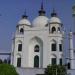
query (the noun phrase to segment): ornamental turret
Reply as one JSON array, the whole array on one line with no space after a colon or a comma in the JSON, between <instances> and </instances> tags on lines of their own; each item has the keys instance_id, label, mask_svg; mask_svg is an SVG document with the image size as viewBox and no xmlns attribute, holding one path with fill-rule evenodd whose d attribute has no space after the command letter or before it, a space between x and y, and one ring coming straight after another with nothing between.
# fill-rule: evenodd
<instances>
[{"instance_id":1,"label":"ornamental turret","mask_svg":"<svg viewBox=\"0 0 75 75\"><path fill-rule=\"evenodd\" d=\"M60 33L62 30L62 23L55 10L54 8L52 14L51 12L51 17L49 21L50 32L53 33Z\"/></svg>"},{"instance_id":2,"label":"ornamental turret","mask_svg":"<svg viewBox=\"0 0 75 75\"><path fill-rule=\"evenodd\" d=\"M16 27L17 34L18 33L24 33L24 30L30 27L31 27L31 22L28 20L28 16L26 15L26 11L22 16L21 20L19 21Z\"/></svg>"}]
</instances>

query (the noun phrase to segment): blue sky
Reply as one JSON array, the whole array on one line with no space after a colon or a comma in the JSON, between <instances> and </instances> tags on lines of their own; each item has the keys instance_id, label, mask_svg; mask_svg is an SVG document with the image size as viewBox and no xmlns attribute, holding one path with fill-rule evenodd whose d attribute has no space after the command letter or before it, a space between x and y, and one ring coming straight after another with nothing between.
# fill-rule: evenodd
<instances>
[{"instance_id":1,"label":"blue sky","mask_svg":"<svg viewBox=\"0 0 75 75\"><path fill-rule=\"evenodd\" d=\"M15 31L16 30L16 26L18 22L21 18L21 17L23 14L26 8L27 14L29 17L30 21L32 21L37 15L38 17L38 11L40 8L42 0L4 0L0 0L0 15L1 13L0 20L0 50L7 51L11 50L12 40L12 35ZM55 1L51 0L43 0L44 1L43 4L44 2L44 7L46 11L46 15L50 18L50 15L52 11L53 7L55 7L56 11L58 14L58 15L61 19L63 23L65 28L66 28L67 31L71 28L73 27L73 23L72 12L72 6L74 5L75 1L75 0L53 0Z\"/></svg>"}]
</instances>

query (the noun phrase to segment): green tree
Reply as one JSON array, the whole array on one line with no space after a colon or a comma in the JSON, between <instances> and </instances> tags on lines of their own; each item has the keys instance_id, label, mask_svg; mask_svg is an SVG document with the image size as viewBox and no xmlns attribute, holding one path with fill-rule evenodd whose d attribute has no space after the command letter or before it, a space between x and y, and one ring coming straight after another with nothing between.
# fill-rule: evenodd
<instances>
[{"instance_id":1,"label":"green tree","mask_svg":"<svg viewBox=\"0 0 75 75\"><path fill-rule=\"evenodd\" d=\"M4 63L3 62L1 58L0 60L0 64Z\"/></svg>"},{"instance_id":2,"label":"green tree","mask_svg":"<svg viewBox=\"0 0 75 75\"><path fill-rule=\"evenodd\" d=\"M45 75L66 75L67 74L65 66L61 65L48 65L46 69L45 70Z\"/></svg>"},{"instance_id":3,"label":"green tree","mask_svg":"<svg viewBox=\"0 0 75 75\"><path fill-rule=\"evenodd\" d=\"M18 75L18 74L13 66L8 64L0 64L0 75Z\"/></svg>"},{"instance_id":4,"label":"green tree","mask_svg":"<svg viewBox=\"0 0 75 75\"><path fill-rule=\"evenodd\" d=\"M4 59L3 63L7 64L7 59Z\"/></svg>"}]
</instances>

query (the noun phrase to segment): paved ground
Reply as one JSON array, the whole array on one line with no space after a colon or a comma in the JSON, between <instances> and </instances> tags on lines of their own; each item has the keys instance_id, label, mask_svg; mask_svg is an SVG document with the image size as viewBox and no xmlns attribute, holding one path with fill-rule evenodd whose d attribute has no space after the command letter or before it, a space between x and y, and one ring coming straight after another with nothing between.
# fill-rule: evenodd
<instances>
[{"instance_id":1,"label":"paved ground","mask_svg":"<svg viewBox=\"0 0 75 75\"><path fill-rule=\"evenodd\" d=\"M44 74L44 69L38 68L40 69L34 68L16 68L17 72L21 75L33 75L40 74Z\"/></svg>"}]
</instances>

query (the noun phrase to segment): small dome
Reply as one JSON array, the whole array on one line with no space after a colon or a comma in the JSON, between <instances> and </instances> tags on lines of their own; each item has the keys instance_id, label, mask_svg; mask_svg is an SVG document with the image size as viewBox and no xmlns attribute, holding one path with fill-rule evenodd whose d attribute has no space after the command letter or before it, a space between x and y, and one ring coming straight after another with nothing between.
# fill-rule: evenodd
<instances>
[{"instance_id":1,"label":"small dome","mask_svg":"<svg viewBox=\"0 0 75 75\"><path fill-rule=\"evenodd\" d=\"M18 25L31 25L30 21L27 19L29 17L26 15L26 11L23 16L22 14L22 18L18 23Z\"/></svg>"},{"instance_id":2,"label":"small dome","mask_svg":"<svg viewBox=\"0 0 75 75\"><path fill-rule=\"evenodd\" d=\"M33 20L32 25L35 27L45 27L45 26L48 22L48 18L45 16L39 16L37 17Z\"/></svg>"},{"instance_id":3,"label":"small dome","mask_svg":"<svg viewBox=\"0 0 75 75\"><path fill-rule=\"evenodd\" d=\"M60 19L57 17L51 17L50 21L48 22L53 23L62 23Z\"/></svg>"},{"instance_id":4,"label":"small dome","mask_svg":"<svg viewBox=\"0 0 75 75\"><path fill-rule=\"evenodd\" d=\"M22 18L18 23L18 25L31 25L30 21L28 19L24 18Z\"/></svg>"}]
</instances>

